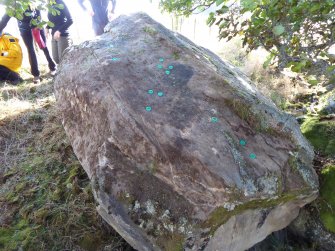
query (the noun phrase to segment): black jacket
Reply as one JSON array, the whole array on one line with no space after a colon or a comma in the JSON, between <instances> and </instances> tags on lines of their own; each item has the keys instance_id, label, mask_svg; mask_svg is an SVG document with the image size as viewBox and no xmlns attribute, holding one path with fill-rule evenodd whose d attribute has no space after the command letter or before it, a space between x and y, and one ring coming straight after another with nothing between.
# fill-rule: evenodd
<instances>
[{"instance_id":1,"label":"black jacket","mask_svg":"<svg viewBox=\"0 0 335 251\"><path fill-rule=\"evenodd\" d=\"M52 36L57 30L61 32L61 36L66 37L69 35L68 29L73 23L73 21L69 11L67 7L63 1L61 0L57 0L56 2L57 4L61 4L65 7L63 9L59 9L60 13L60 14L55 16L48 12L48 17L49 21L53 23L55 27L51 27L47 26L47 28L51 28L52 32Z\"/></svg>"}]
</instances>

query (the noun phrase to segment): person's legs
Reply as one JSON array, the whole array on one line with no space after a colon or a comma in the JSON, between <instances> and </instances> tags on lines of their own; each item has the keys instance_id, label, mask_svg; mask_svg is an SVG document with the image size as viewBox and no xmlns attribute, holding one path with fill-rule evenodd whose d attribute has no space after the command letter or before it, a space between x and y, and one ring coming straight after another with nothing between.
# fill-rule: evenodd
<instances>
[{"instance_id":1,"label":"person's legs","mask_svg":"<svg viewBox=\"0 0 335 251\"><path fill-rule=\"evenodd\" d=\"M70 38L68 37L63 37L61 36L59 41L58 42L58 51L59 59L61 60L63 56L64 51L68 46L69 48L70 41L69 43Z\"/></svg>"},{"instance_id":2,"label":"person's legs","mask_svg":"<svg viewBox=\"0 0 335 251\"><path fill-rule=\"evenodd\" d=\"M37 57L36 54L33 42L33 38L32 35L31 30L21 30L20 28L20 32L23 39L25 45L27 49L28 53L29 62L31 67L31 74L35 77L39 77L40 73L38 67Z\"/></svg>"},{"instance_id":3,"label":"person's legs","mask_svg":"<svg viewBox=\"0 0 335 251\"><path fill-rule=\"evenodd\" d=\"M51 41L52 49L52 55L54 60L58 65L60 60L60 59L59 55L60 56L58 52L58 43L53 37Z\"/></svg>"},{"instance_id":4,"label":"person's legs","mask_svg":"<svg viewBox=\"0 0 335 251\"><path fill-rule=\"evenodd\" d=\"M0 81L9 81L13 83L14 84L16 84L23 81L23 80L18 73L14 72L7 68L1 65L0 66Z\"/></svg>"},{"instance_id":5,"label":"person's legs","mask_svg":"<svg viewBox=\"0 0 335 251\"><path fill-rule=\"evenodd\" d=\"M43 49L42 49L46 58L48 62L48 64L50 71L55 71L56 69L56 65L52 58L51 57L48 49L47 46ZM46 39L43 28L40 32L42 38L45 44L46 44Z\"/></svg>"},{"instance_id":6,"label":"person's legs","mask_svg":"<svg viewBox=\"0 0 335 251\"><path fill-rule=\"evenodd\" d=\"M104 29L105 25L100 23L93 19L92 18L92 23L94 32L96 36L102 35L104 33Z\"/></svg>"}]
</instances>

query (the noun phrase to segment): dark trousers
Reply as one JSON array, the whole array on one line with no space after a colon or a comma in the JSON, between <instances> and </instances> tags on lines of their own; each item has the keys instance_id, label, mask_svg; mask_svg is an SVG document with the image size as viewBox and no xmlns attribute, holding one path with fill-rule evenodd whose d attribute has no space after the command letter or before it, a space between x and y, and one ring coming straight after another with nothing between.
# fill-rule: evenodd
<instances>
[{"instance_id":1,"label":"dark trousers","mask_svg":"<svg viewBox=\"0 0 335 251\"><path fill-rule=\"evenodd\" d=\"M36 55L32 33L30 29L20 29L20 32L26 47L28 51L29 62L31 67L31 74L37 78L40 74L38 67L37 57ZM47 47L43 48L45 49L42 49L46 58L48 62L49 70L54 71L56 67L55 63L52 59L49 52ZM46 38L43 29L42 29L40 33L43 40L46 44Z\"/></svg>"},{"instance_id":2,"label":"dark trousers","mask_svg":"<svg viewBox=\"0 0 335 251\"><path fill-rule=\"evenodd\" d=\"M94 16L92 18L92 24L95 35L100 35L104 33L104 27L109 23L107 9L109 1L110 0L90 0L93 12L94 12Z\"/></svg>"},{"instance_id":3,"label":"dark trousers","mask_svg":"<svg viewBox=\"0 0 335 251\"><path fill-rule=\"evenodd\" d=\"M4 66L0 65L0 81L7 81L16 82L21 80L21 78L19 74L15 72L11 71L11 70Z\"/></svg>"}]
</instances>

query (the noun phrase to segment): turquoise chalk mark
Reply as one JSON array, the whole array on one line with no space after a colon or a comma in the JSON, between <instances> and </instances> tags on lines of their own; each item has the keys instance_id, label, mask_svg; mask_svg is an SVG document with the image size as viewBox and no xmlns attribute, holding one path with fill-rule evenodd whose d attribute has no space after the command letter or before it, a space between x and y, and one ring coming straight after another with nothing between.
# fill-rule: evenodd
<instances>
[{"instance_id":1,"label":"turquoise chalk mark","mask_svg":"<svg viewBox=\"0 0 335 251\"><path fill-rule=\"evenodd\" d=\"M148 90L148 94L153 94L154 92L154 90L150 89Z\"/></svg>"},{"instance_id":2,"label":"turquoise chalk mark","mask_svg":"<svg viewBox=\"0 0 335 251\"><path fill-rule=\"evenodd\" d=\"M245 146L246 145L246 141L242 139L239 141L240 145Z\"/></svg>"},{"instance_id":3,"label":"turquoise chalk mark","mask_svg":"<svg viewBox=\"0 0 335 251\"><path fill-rule=\"evenodd\" d=\"M171 71L174 67L171 65L167 67L170 69Z\"/></svg>"},{"instance_id":4,"label":"turquoise chalk mark","mask_svg":"<svg viewBox=\"0 0 335 251\"><path fill-rule=\"evenodd\" d=\"M146 111L151 111L153 109L149 106L146 106L145 110L146 108Z\"/></svg>"},{"instance_id":5,"label":"turquoise chalk mark","mask_svg":"<svg viewBox=\"0 0 335 251\"><path fill-rule=\"evenodd\" d=\"M156 94L160 97L164 96L164 93L161 91L160 91Z\"/></svg>"},{"instance_id":6,"label":"turquoise chalk mark","mask_svg":"<svg viewBox=\"0 0 335 251\"><path fill-rule=\"evenodd\" d=\"M164 72L168 75L171 73L169 72L171 71L167 70Z\"/></svg>"},{"instance_id":7,"label":"turquoise chalk mark","mask_svg":"<svg viewBox=\"0 0 335 251\"><path fill-rule=\"evenodd\" d=\"M211 117L211 120L210 121L214 123L218 122L218 118L216 117Z\"/></svg>"},{"instance_id":8,"label":"turquoise chalk mark","mask_svg":"<svg viewBox=\"0 0 335 251\"><path fill-rule=\"evenodd\" d=\"M256 154L252 153L248 156L252 159L256 159Z\"/></svg>"}]
</instances>

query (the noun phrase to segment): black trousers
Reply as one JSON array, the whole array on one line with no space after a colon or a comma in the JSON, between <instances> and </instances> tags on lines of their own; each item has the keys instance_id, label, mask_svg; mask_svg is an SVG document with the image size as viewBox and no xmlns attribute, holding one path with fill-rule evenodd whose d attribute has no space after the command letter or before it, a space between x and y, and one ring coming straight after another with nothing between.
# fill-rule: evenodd
<instances>
[{"instance_id":1,"label":"black trousers","mask_svg":"<svg viewBox=\"0 0 335 251\"><path fill-rule=\"evenodd\" d=\"M94 15L92 18L92 24L95 35L100 35L104 33L104 28L108 23L109 22L108 17L107 7L108 7L109 0L90 0L90 1Z\"/></svg>"},{"instance_id":2,"label":"black trousers","mask_svg":"<svg viewBox=\"0 0 335 251\"><path fill-rule=\"evenodd\" d=\"M4 66L0 65L0 81L8 81L15 82L20 81L22 80L19 74L15 72L11 71L11 70Z\"/></svg>"},{"instance_id":3,"label":"black trousers","mask_svg":"<svg viewBox=\"0 0 335 251\"><path fill-rule=\"evenodd\" d=\"M40 71L39 71L37 58L34 46L34 43L32 34L31 29L20 29L20 32L23 40L28 51L29 62L31 67L31 73L34 77L38 77L40 75ZM52 59L49 52L47 47L44 47L46 48L42 49L45 56L48 62L49 69L53 72L56 68L56 64ZM46 44L46 39L43 28L40 33L43 40Z\"/></svg>"}]
</instances>

